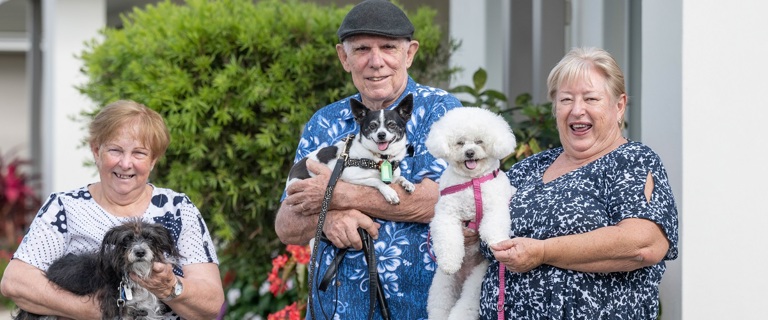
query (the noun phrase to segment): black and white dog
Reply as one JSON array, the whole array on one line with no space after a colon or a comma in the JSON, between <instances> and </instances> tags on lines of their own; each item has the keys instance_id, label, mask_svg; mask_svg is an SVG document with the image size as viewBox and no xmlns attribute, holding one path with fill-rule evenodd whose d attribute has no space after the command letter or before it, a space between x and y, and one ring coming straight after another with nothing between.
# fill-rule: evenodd
<instances>
[{"instance_id":1,"label":"black and white dog","mask_svg":"<svg viewBox=\"0 0 768 320\"><path fill-rule=\"evenodd\" d=\"M148 278L151 272L153 262L169 262L175 264L180 257L174 240L167 229L159 224L152 224L136 219L110 229L105 236L98 252L79 254L69 254L54 261L45 274L49 280L62 288L81 296L89 296L100 301L102 314L102 319L143 319L147 320L162 319L167 307L160 299L130 279L129 273L134 273L143 278ZM46 319L46 317L20 310L14 319Z\"/></svg>"},{"instance_id":2,"label":"black and white dog","mask_svg":"<svg viewBox=\"0 0 768 320\"><path fill-rule=\"evenodd\" d=\"M388 185L392 182L398 183L408 192L414 192L415 185L400 175L399 163L406 156L407 150L406 125L411 116L413 108L413 96L409 94L392 110L371 111L359 101L351 99L350 104L353 115L360 128L360 132L353 138L345 168L339 178L350 183L369 186L377 188L390 204L399 204L399 198L395 190ZM306 163L308 158L324 164L333 169L339 156L345 150L345 140L330 146L324 147L314 151L294 165L289 173L287 186L298 179L305 179L314 175L307 170Z\"/></svg>"}]
</instances>

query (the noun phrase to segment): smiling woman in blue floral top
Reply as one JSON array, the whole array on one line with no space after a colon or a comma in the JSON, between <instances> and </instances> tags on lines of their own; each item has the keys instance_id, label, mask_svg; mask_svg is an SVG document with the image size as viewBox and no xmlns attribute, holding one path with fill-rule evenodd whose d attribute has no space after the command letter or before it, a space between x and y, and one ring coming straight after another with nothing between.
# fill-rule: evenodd
<instances>
[{"instance_id":1,"label":"smiling woman in blue floral top","mask_svg":"<svg viewBox=\"0 0 768 320\"><path fill-rule=\"evenodd\" d=\"M387 1L369 0L357 5L347 14L338 32L341 43L336 48L343 68L350 74L359 93L326 106L313 115L305 127L296 154L296 162L315 149L333 144L359 129L350 111L350 99L355 98L372 110L392 109L407 95L412 94L414 101L412 116L407 125L407 138L413 152L400 163L401 175L417 185L411 195L398 185L391 185L399 194L400 205L389 204L377 189L338 182L324 226L325 235L338 247L351 247L337 271L334 283L326 292L311 288L314 313L319 319L367 319L369 311L369 283L367 265L361 250L362 243L357 231L358 226L367 230L373 238L379 276L392 319L426 319L426 291L433 277L435 266L428 253L427 238L428 223L432 218L438 194L436 181L446 166L429 154L423 144L430 126L447 111L461 104L455 97L442 90L418 84L408 76L407 71L419 47L418 41L412 39L413 25L399 8ZM288 244L307 244L314 236L323 197L331 171L322 165L310 162L307 168L320 174L316 177L292 183L287 189L276 219L275 228L281 240ZM319 247L320 259L316 272L322 277L337 252L334 247L322 242ZM374 318L382 318L376 306Z\"/></svg>"},{"instance_id":2,"label":"smiling woman in blue floral top","mask_svg":"<svg viewBox=\"0 0 768 320\"><path fill-rule=\"evenodd\" d=\"M512 238L491 246L483 245L485 256L493 261L486 273L481 300L481 319L586 319L656 319L658 311L658 286L665 269L664 260L676 259L678 253L677 210L666 172L658 155L645 145L625 139L622 135L623 119L627 101L623 75L613 58L604 49L573 49L555 67L548 78L549 94L552 101L562 147L542 152L517 163L508 172L511 184L518 189L509 206L512 219ZM506 269L503 300L499 298L499 260Z\"/></svg>"}]
</instances>

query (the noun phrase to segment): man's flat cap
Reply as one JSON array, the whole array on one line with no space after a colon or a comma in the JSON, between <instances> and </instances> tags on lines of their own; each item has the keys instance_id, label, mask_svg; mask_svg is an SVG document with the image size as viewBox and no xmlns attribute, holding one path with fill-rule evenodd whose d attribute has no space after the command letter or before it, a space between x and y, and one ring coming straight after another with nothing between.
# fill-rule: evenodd
<instances>
[{"instance_id":1,"label":"man's flat cap","mask_svg":"<svg viewBox=\"0 0 768 320\"><path fill-rule=\"evenodd\" d=\"M347 38L354 35L364 34L377 35L395 38L406 38L411 39L414 32L414 26L403 11L398 7L390 2L385 0L367 0L358 4L351 9L342 22L337 34L339 38L342 42Z\"/></svg>"}]
</instances>

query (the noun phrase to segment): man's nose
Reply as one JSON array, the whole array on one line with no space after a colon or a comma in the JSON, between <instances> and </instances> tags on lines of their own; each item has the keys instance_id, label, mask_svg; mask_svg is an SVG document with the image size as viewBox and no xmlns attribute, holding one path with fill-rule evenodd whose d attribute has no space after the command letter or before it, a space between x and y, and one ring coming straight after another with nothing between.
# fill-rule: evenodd
<instances>
[{"instance_id":1,"label":"man's nose","mask_svg":"<svg viewBox=\"0 0 768 320\"><path fill-rule=\"evenodd\" d=\"M384 60L382 56L381 51L378 49L374 48L370 53L370 57L369 64L372 68L377 69L382 68L384 65Z\"/></svg>"}]
</instances>

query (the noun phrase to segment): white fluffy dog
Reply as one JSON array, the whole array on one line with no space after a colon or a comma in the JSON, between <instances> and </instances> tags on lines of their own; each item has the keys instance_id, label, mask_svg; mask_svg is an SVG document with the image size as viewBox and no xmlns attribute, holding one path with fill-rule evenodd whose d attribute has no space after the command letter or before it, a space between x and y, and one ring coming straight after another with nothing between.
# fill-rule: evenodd
<instances>
[{"instance_id":1,"label":"white fluffy dog","mask_svg":"<svg viewBox=\"0 0 768 320\"><path fill-rule=\"evenodd\" d=\"M481 239L490 245L510 238L511 221L508 206L515 189L511 185L505 173L499 170L501 160L513 152L516 145L515 138L507 122L500 116L488 110L476 107L462 107L451 110L433 125L426 141L427 148L436 157L445 160L448 164L439 181L440 197L435 208L435 215L429 226L438 268L429 291L428 304L429 319L478 319L481 283L489 262L479 254L479 243L465 247L462 229L468 221L468 226L478 231Z\"/></svg>"}]
</instances>

